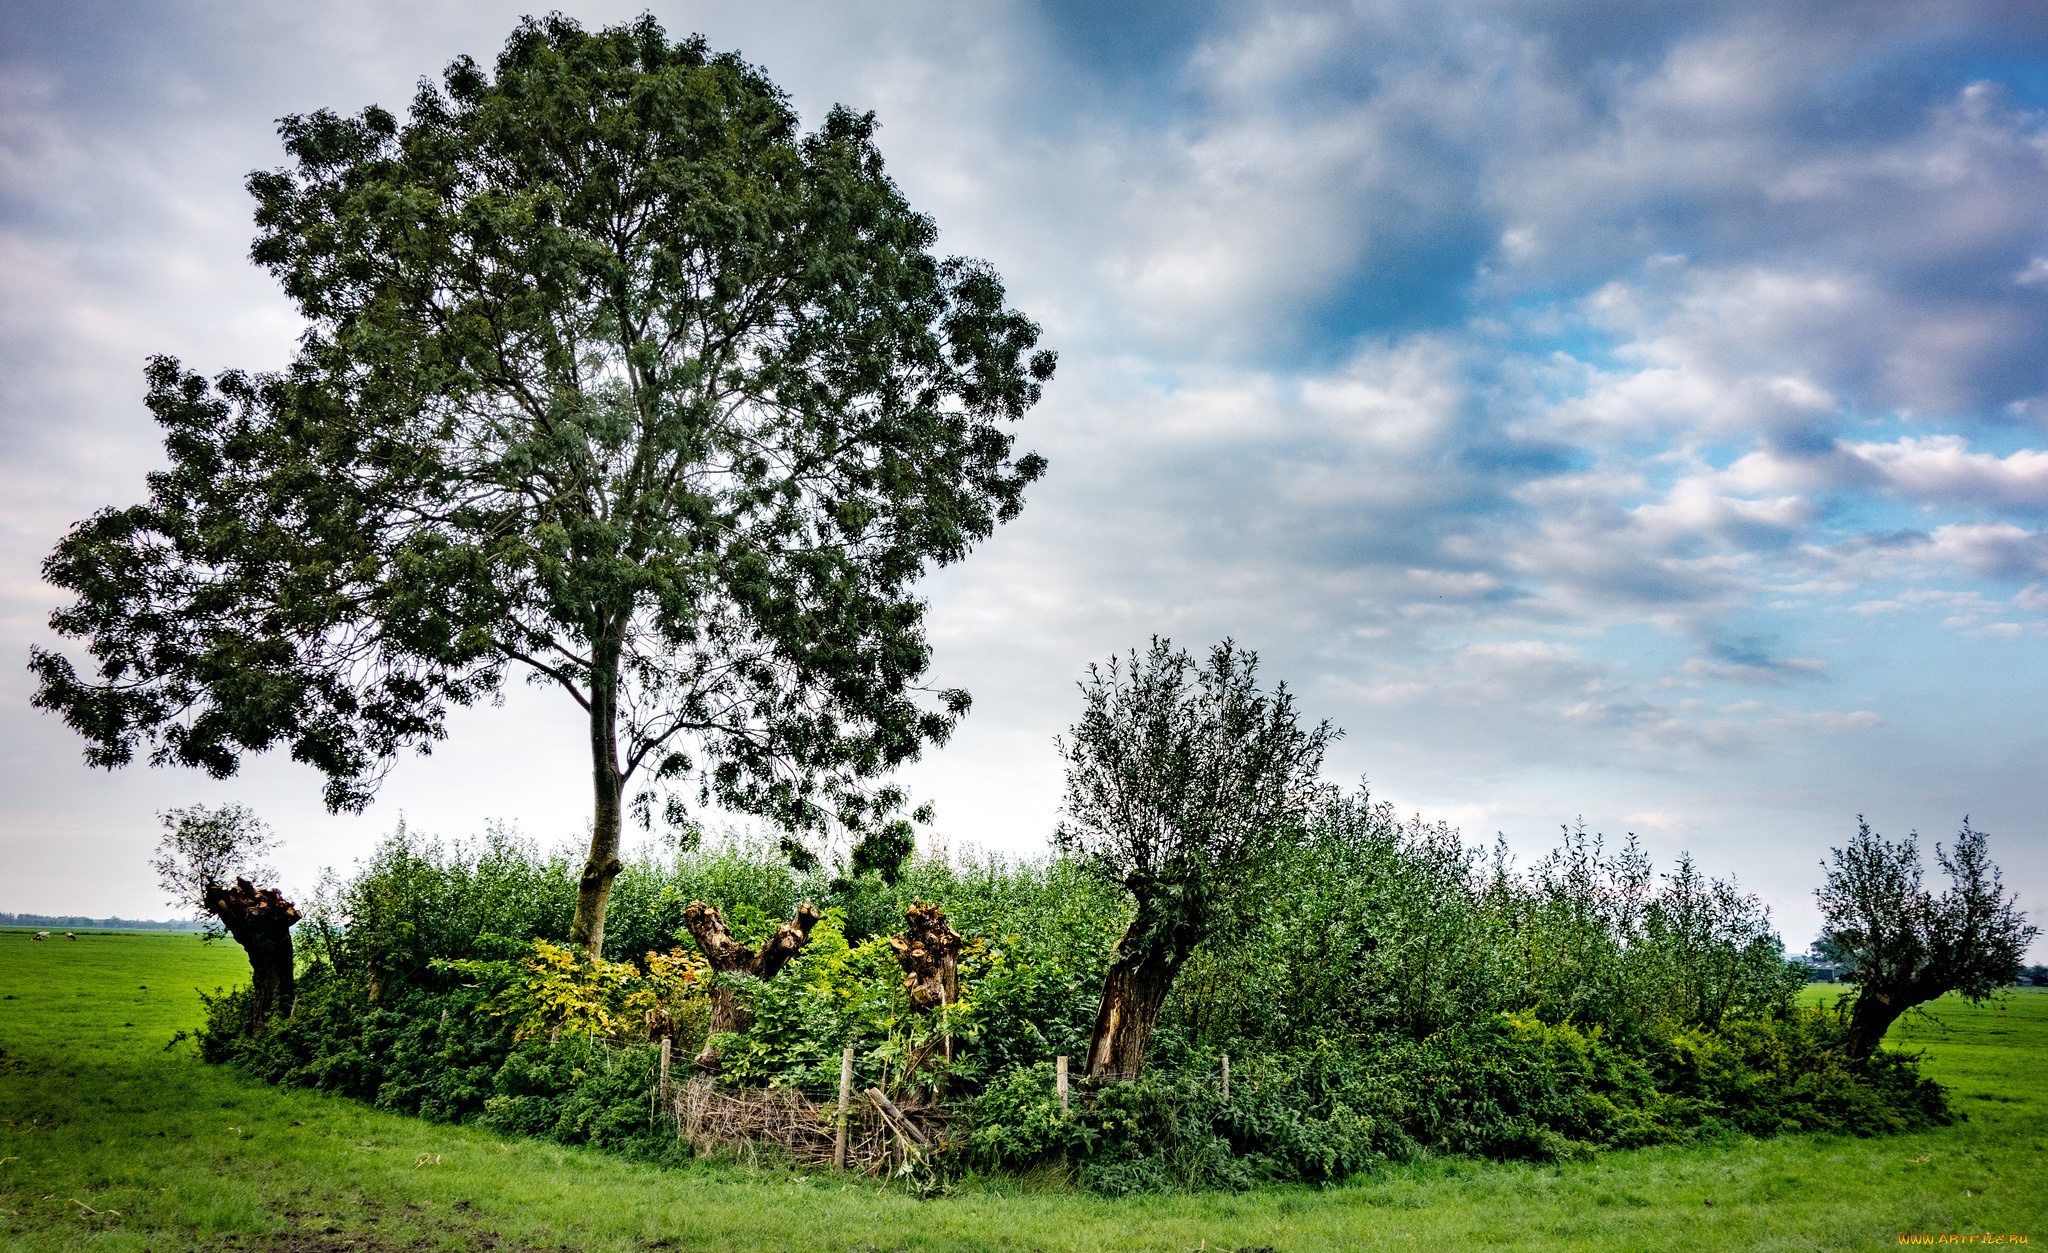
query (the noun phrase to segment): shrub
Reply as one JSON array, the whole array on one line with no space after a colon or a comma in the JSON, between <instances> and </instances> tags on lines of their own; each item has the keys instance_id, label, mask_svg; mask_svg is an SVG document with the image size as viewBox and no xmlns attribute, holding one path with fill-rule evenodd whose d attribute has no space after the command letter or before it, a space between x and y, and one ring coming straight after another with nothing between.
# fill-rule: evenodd
<instances>
[{"instance_id":1,"label":"shrub","mask_svg":"<svg viewBox=\"0 0 2048 1253\"><path fill-rule=\"evenodd\" d=\"M492 826L481 841L446 844L411 832L402 821L346 882L328 873L301 927L300 948L305 959L360 980L374 1000L393 984L431 983L434 963L467 960L510 961L529 953L534 940L564 942L576 885L566 856L546 856L504 827Z\"/></svg>"},{"instance_id":2,"label":"shrub","mask_svg":"<svg viewBox=\"0 0 2048 1253\"><path fill-rule=\"evenodd\" d=\"M966 1110L959 1148L964 1164L982 1170L1017 1169L1064 1159L1090 1187L1114 1193L1172 1188L1245 1187L1277 1181L1329 1181L1418 1151L1541 1161L1584 1159L1602 1150L1684 1143L1734 1130L1760 1135L1806 1131L1873 1135L1946 1123L1950 1117L1941 1087L1919 1076L1910 1057L1896 1053L1862 1062L1849 1056L1845 1027L1834 1014L1815 1010L1779 1020L1731 1019L1718 1028L1668 1026L1647 1052L1622 1047L1600 1032L1523 1013L1487 1017L1415 1040L1393 1035L1341 1046L1326 1042L1292 1055L1239 1061L1229 1102L1222 1099L1215 1056L1191 1054L1180 1066L1155 1068L1134 1083L1077 1091L1072 1112L1059 1112L1049 1065L1021 1067L994 1078Z\"/></svg>"},{"instance_id":3,"label":"shrub","mask_svg":"<svg viewBox=\"0 0 2048 1253\"><path fill-rule=\"evenodd\" d=\"M624 1037L644 1028L646 1013L659 1003L654 987L630 964L603 960L585 961L574 951L536 938L531 953L516 964L467 960L445 963L448 970L458 975L474 977L491 990L484 1009L511 1030L515 1042L565 1034L607 1038ZM686 969L681 977L686 983L690 976Z\"/></svg>"},{"instance_id":4,"label":"shrub","mask_svg":"<svg viewBox=\"0 0 2048 1253\"><path fill-rule=\"evenodd\" d=\"M1953 1121L1943 1087L1917 1073L1916 1054L1889 1052L1857 1057L1848 1024L1837 1011L1812 1007L1779 1020L1743 1019L1726 1022L1720 1030L1673 1029L1653 1045L1660 1085L1682 1099L1699 1125L1725 1125L1757 1136L1806 1130L1866 1136L1923 1129Z\"/></svg>"},{"instance_id":5,"label":"shrub","mask_svg":"<svg viewBox=\"0 0 2048 1253\"><path fill-rule=\"evenodd\" d=\"M511 1052L493 1077L494 1094L485 1099L477 1123L513 1133L542 1137L564 1143L616 1148L649 1147L654 1131L648 1097L655 1053L647 1044L617 1048L586 1036L553 1045L532 1042ZM673 1139L670 1132L657 1139Z\"/></svg>"},{"instance_id":6,"label":"shrub","mask_svg":"<svg viewBox=\"0 0 2048 1253\"><path fill-rule=\"evenodd\" d=\"M1500 845L1488 859L1444 825L1403 820L1362 792L1327 796L1305 843L1270 873L1271 886L1241 938L1198 950L1174 988L1163 1018L1199 1048L1242 1054L1300 1049L1318 1039L1374 1037L1393 1032L1415 1040L1488 1015L1532 1009L1547 1023L1568 1022L1632 1041L1665 1020L1711 1025L1726 1017L1770 1017L1787 1013L1805 976L1786 961L1763 904L1728 880L1708 880L1687 857L1661 879L1632 839L1613 854L1581 829L1567 830L1557 850L1518 873Z\"/></svg>"}]
</instances>

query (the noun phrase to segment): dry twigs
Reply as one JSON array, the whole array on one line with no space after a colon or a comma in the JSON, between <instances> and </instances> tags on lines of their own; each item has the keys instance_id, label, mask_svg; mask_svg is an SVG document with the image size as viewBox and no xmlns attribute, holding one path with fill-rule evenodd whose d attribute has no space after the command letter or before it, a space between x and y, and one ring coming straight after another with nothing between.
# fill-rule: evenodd
<instances>
[{"instance_id":1,"label":"dry twigs","mask_svg":"<svg viewBox=\"0 0 2048 1253\"><path fill-rule=\"evenodd\" d=\"M763 1143L774 1144L796 1161L830 1167L835 1157L837 1103L816 1103L792 1088L723 1089L702 1078L678 1087L670 1104L678 1135L703 1156L724 1147L750 1149ZM921 1146L938 1144L944 1129L944 1114L938 1107L910 1101L901 1107L882 1098L890 1113L884 1114L871 1097L867 1102L857 1103L848 1111L847 1168L866 1174L887 1174L894 1164L892 1149L900 1134L893 1123L899 1118L911 1139Z\"/></svg>"}]
</instances>

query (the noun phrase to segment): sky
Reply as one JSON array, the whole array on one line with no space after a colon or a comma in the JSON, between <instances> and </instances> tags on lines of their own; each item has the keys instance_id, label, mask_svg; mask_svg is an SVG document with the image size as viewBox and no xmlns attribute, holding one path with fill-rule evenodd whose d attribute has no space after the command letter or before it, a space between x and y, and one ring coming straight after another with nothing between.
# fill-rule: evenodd
<instances>
[{"instance_id":1,"label":"sky","mask_svg":"<svg viewBox=\"0 0 2048 1253\"><path fill-rule=\"evenodd\" d=\"M877 113L888 170L953 253L988 259L1061 357L1058 377L1016 433L1051 463L1016 522L928 582L934 683L969 687L976 703L951 743L904 773L948 846L1041 854L1057 819L1062 772L1052 741L1076 716L1084 667L1162 635L1198 651L1228 635L1346 735L1325 761L1329 777L1533 859L1575 821L1616 841L1633 832L1663 867L1682 852L1764 898L1795 951L1813 938L1822 862L1864 814L1881 833L1949 840L1966 814L2037 919L2048 899L2048 9L2036 3L1609 3L1565 0L1312 3L576 3L565 10L591 27L652 13L764 68L812 127L837 103ZM248 172L282 165L277 118L406 101L459 54L490 63L522 9L498 3L0 3L0 659L0 911L171 917L146 863L166 807L240 800L276 828L287 889L360 858L398 822L455 839L501 821L546 844L585 837L590 800L577 710L556 693L515 687L502 707L460 711L432 756L403 758L366 814L327 815L310 769L260 758L226 782L175 770L90 771L62 722L29 706L28 646L56 644L39 563L69 527L98 508L136 503L164 453L142 401L144 359L165 352L203 373L284 365L303 324L252 262Z\"/></svg>"}]
</instances>

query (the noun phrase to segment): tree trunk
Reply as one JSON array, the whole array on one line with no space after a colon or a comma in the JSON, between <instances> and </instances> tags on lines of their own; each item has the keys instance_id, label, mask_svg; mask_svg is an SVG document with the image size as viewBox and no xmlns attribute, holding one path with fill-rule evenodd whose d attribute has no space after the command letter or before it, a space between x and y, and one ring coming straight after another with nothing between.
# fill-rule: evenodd
<instances>
[{"instance_id":1,"label":"tree trunk","mask_svg":"<svg viewBox=\"0 0 2048 1253\"><path fill-rule=\"evenodd\" d=\"M203 904L208 913L219 919L236 941L242 946L252 966L253 1030L260 1031L279 1007L288 1017L295 991L293 943L290 928L302 917L293 904L283 899L278 888L257 890L248 879L238 878L232 889L214 885L207 888Z\"/></svg>"},{"instance_id":2,"label":"tree trunk","mask_svg":"<svg viewBox=\"0 0 2048 1253\"><path fill-rule=\"evenodd\" d=\"M589 717L595 803L589 853L579 879L578 896L570 934L571 943L580 947L593 962L601 958L609 893L622 865L618 857L621 835L621 799L625 782L620 770L616 739L617 658L615 649L608 666L601 663L591 676Z\"/></svg>"},{"instance_id":3,"label":"tree trunk","mask_svg":"<svg viewBox=\"0 0 2048 1253\"><path fill-rule=\"evenodd\" d=\"M903 985L914 1009L921 1013L927 1013L941 1006L955 1004L959 998L957 958L963 943L962 937L948 923L945 913L935 905L918 901L906 913L906 935L888 938L896 959L906 975Z\"/></svg>"},{"instance_id":4,"label":"tree trunk","mask_svg":"<svg viewBox=\"0 0 2048 1253\"><path fill-rule=\"evenodd\" d=\"M685 908L685 924L715 973L745 973L761 979L773 978L808 941L809 933L822 914L811 901L802 904L791 921L780 924L758 953L734 939L719 910L694 900ZM712 1041L718 1034L742 1032L752 1025L752 1006L741 998L737 990L715 979L711 989L711 1014L706 1043L695 1062L701 1070L716 1071L720 1058Z\"/></svg>"},{"instance_id":5,"label":"tree trunk","mask_svg":"<svg viewBox=\"0 0 2048 1253\"><path fill-rule=\"evenodd\" d=\"M936 905L917 900L906 913L906 934L889 937L889 944L906 976L902 983L914 1011L923 1015L958 1002L960 993L957 959L964 941ZM913 1076L934 1051L942 1055L949 1068L954 1056L950 1023L942 1023L942 1033L920 1050L914 1050L904 1069L904 1076ZM936 1095L944 1091L945 1075L936 1077L932 1089Z\"/></svg>"},{"instance_id":6,"label":"tree trunk","mask_svg":"<svg viewBox=\"0 0 2048 1253\"><path fill-rule=\"evenodd\" d=\"M1154 944L1139 948L1135 938L1143 921L1142 913L1119 943L1115 961L1107 973L1088 1052L1087 1073L1092 1078L1134 1080L1143 1069L1146 1051L1156 1019L1183 959L1169 956Z\"/></svg>"},{"instance_id":7,"label":"tree trunk","mask_svg":"<svg viewBox=\"0 0 2048 1253\"><path fill-rule=\"evenodd\" d=\"M1867 1058L1875 1052L1889 1028L1904 1012L1919 1001L1897 991L1864 987L1859 989L1851 1009L1849 1032L1849 1050L1852 1057L1860 1059Z\"/></svg>"}]
</instances>

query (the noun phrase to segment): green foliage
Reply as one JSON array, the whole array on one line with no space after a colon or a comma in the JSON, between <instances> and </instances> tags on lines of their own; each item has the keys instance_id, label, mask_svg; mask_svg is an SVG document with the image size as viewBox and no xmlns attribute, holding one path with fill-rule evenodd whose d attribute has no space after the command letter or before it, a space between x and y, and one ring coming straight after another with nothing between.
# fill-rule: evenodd
<instances>
[{"instance_id":1,"label":"green foliage","mask_svg":"<svg viewBox=\"0 0 2048 1253\"><path fill-rule=\"evenodd\" d=\"M963 997L955 1021L972 1046L981 1073L998 1076L1015 1068L1047 1066L1061 1053L1076 1058L1084 1056L1094 1015L1094 994L1100 983L1102 959L1077 963L1071 955L1038 946L1012 933L999 941L972 940L962 956Z\"/></svg>"},{"instance_id":2,"label":"green foliage","mask_svg":"<svg viewBox=\"0 0 2048 1253\"><path fill-rule=\"evenodd\" d=\"M1859 831L1846 847L1832 850L1826 881L1815 893L1823 912L1822 948L1842 958L1847 977L1859 987L1852 1015L1861 1050L1873 1050L1893 1021L1908 1009L1952 991L1978 1002L2013 984L2028 946L2040 932L2017 907L2017 897L2004 891L1999 868L1989 860L1987 837L1964 821L1952 850L1936 845L1936 858L1951 883L1939 896L1924 888L1916 832L1896 843L1879 836L1859 817Z\"/></svg>"},{"instance_id":3,"label":"green foliage","mask_svg":"<svg viewBox=\"0 0 2048 1253\"><path fill-rule=\"evenodd\" d=\"M1736 1131L1759 1135L1812 1131L1873 1135L1946 1125L1952 1117L1940 1086L1920 1076L1908 1056L1852 1059L1839 1016L1814 1009L1782 1020L1730 1019L1719 1028L1670 1028L1647 1052L1619 1047L1598 1030L1547 1022L1533 1013L1493 1015L1416 1040L1390 1037L1355 1047L1322 1046L1290 1056L1237 1059L1229 1101L1223 1100L1216 1058L1206 1055L1149 1071L1137 1081L1077 1090L1072 1113L1060 1114L1048 1066L1020 1067L990 1083L969 1108L961 1153L980 1169L1017 1169L1065 1159L1091 1187L1113 1193L1340 1179L1380 1162L1429 1153L1550 1162L1584 1160L1601 1151L1693 1142Z\"/></svg>"},{"instance_id":4,"label":"green foliage","mask_svg":"<svg viewBox=\"0 0 2048 1253\"><path fill-rule=\"evenodd\" d=\"M959 1150L970 1164L993 1170L1024 1168L1086 1151L1096 1143L1100 1135L1092 1121L1061 1109L1056 1097L1054 1062L1042 1061L1035 1064L1015 1066L988 1084L967 1109Z\"/></svg>"},{"instance_id":5,"label":"green foliage","mask_svg":"<svg viewBox=\"0 0 2048 1253\"><path fill-rule=\"evenodd\" d=\"M1687 1116L1702 1126L1724 1125L1756 1136L1798 1131L1819 1131L1866 1136L1911 1131L1949 1123L1954 1116L1945 1088L1920 1074L1916 1054L1892 1051L1857 1057L1842 1014L1812 1006L1777 1020L1743 1019L1724 1022L1720 1029L1672 1028L1660 1038L1650 1056L1660 1085L1686 1103Z\"/></svg>"},{"instance_id":6,"label":"green foliage","mask_svg":"<svg viewBox=\"0 0 2048 1253\"><path fill-rule=\"evenodd\" d=\"M1257 685L1257 656L1227 640L1211 649L1205 665L1156 636L1146 653L1089 665L1081 718L1058 743L1067 767L1062 822L1054 837L1057 848L1103 879L1130 891L1137 907L1127 951L1153 954L1176 966L1202 941L1247 905L1245 897L1296 834L1322 790L1317 774L1327 745L1342 734L1325 721L1305 730L1284 682L1265 694Z\"/></svg>"},{"instance_id":7,"label":"green foliage","mask_svg":"<svg viewBox=\"0 0 2048 1253\"><path fill-rule=\"evenodd\" d=\"M516 964L473 961L450 962L447 968L456 974L473 978L492 989L484 1008L511 1030L515 1042L564 1035L610 1038L622 1037L643 1028L645 1014L657 1004L657 995L635 966L625 963L582 959L579 954L544 940L533 940L531 953Z\"/></svg>"},{"instance_id":8,"label":"green foliage","mask_svg":"<svg viewBox=\"0 0 2048 1253\"><path fill-rule=\"evenodd\" d=\"M751 995L755 1017L746 1033L721 1037L721 1072L732 1081L825 1089L836 1085L843 1048L856 1048L856 1074L863 1084L878 1083L888 1087L888 1065L903 1062L906 1038L914 1026L899 988L897 966L883 937L875 937L856 946L848 942L844 911L834 906L812 929L810 944L771 981L728 975L722 977L743 983Z\"/></svg>"},{"instance_id":9,"label":"green foliage","mask_svg":"<svg viewBox=\"0 0 2048 1253\"><path fill-rule=\"evenodd\" d=\"M1363 796L1330 799L1295 852L1278 859L1246 930L1195 950L1136 1083L1075 1087L1071 1113L1059 1114L1052 1090L1053 1058L1083 1056L1109 951L1129 918L1129 899L1074 862L913 858L897 882L795 871L768 840L733 837L632 859L622 874L615 933L647 947L595 965L549 938L511 946L500 927L551 916L518 898L561 899L573 867L499 832L480 845L442 845L401 830L324 899L295 1016L248 1040L242 996L215 997L201 1049L275 1081L345 1093L393 1109L644 1153L650 1049L640 1023L657 1004L686 1055L704 1039L710 972L674 921L691 898L717 904L743 940L758 941L803 898L824 906L807 948L767 982L729 975L754 1010L748 1029L719 1039L724 1083L792 1086L822 1097L835 1091L841 1049L855 1049L857 1084L899 1090L913 1056L923 1083L942 1071L959 1112L953 1161L973 1171L1064 1169L1106 1193L1331 1181L1432 1153L1562 1163L1602 1151L1804 1130L1869 1135L1926 1127L1948 1118L1945 1096L1902 1054L1850 1057L1839 1013L1792 1009L1784 966L1756 902L1682 862L1660 880L1631 847L1612 857L1579 833L1526 873L1462 847L1451 829L1402 821ZM912 899L938 900L963 934L960 1000L938 1015L911 1014L887 937ZM1218 1054L1234 1061L1231 1100L1221 1100ZM950 1067L934 1046L951 1036Z\"/></svg>"},{"instance_id":10,"label":"green foliage","mask_svg":"<svg viewBox=\"0 0 2048 1253\"><path fill-rule=\"evenodd\" d=\"M268 1081L340 1093L390 1109L454 1121L475 1115L493 1090L494 1077L512 1042L484 1007L486 992L457 985L440 994L399 986L376 1005L368 1003L366 984L318 966L300 978L297 1010L290 1018L274 1021L262 1035L240 1041L220 1036L211 1022L201 1036L202 1055L214 1059L230 1058Z\"/></svg>"},{"instance_id":11,"label":"green foliage","mask_svg":"<svg viewBox=\"0 0 2048 1253\"><path fill-rule=\"evenodd\" d=\"M485 1099L477 1123L509 1132L543 1137L565 1143L648 1149L659 1143L650 1133L648 1090L656 1050L645 1044L616 1049L585 1037L553 1046L530 1044L511 1053L493 1077L494 1094Z\"/></svg>"},{"instance_id":12,"label":"green foliage","mask_svg":"<svg viewBox=\"0 0 2048 1253\"><path fill-rule=\"evenodd\" d=\"M701 900L721 910L741 943L754 943L791 915L804 899L816 899L808 890L812 884L798 875L768 840L743 835L702 841L666 857L645 854L627 859L613 887L606 928L606 954L615 960L631 960L648 951L665 949L679 940L688 944L682 913L691 900Z\"/></svg>"},{"instance_id":13,"label":"green foliage","mask_svg":"<svg viewBox=\"0 0 2048 1253\"><path fill-rule=\"evenodd\" d=\"M961 1000L928 1015L913 1013L901 986L901 972L883 935L851 943L843 910L833 906L813 929L811 944L773 981L740 978L756 1014L747 1032L721 1038L721 1072L729 1082L775 1084L829 1092L836 1085L842 1049L854 1047L856 1081L895 1090L916 1058L923 1083L943 1073L953 1091L971 1090L984 1076L1040 1061L1084 1045L1090 1005L1081 981L1054 963L1035 960L1013 938L999 947L979 937L967 943L960 959ZM954 1041L954 1059L947 1063L938 1045L943 1036Z\"/></svg>"},{"instance_id":14,"label":"green foliage","mask_svg":"<svg viewBox=\"0 0 2048 1253\"><path fill-rule=\"evenodd\" d=\"M652 1076L652 1045L615 1045L596 1035L565 1032L557 1043L541 1037L518 1041L504 1028L488 989L458 985L439 993L408 987L373 1007L365 1004L363 987L331 972L316 972L301 983L299 1012L252 1039L222 1034L232 1023L232 1007L219 1000L199 1038L203 1058L233 1062L270 1082L340 1093L390 1110L448 1122L472 1122L571 1143L589 1143L640 1155L673 1153L673 1134L656 1134L650 1126L648 1092Z\"/></svg>"},{"instance_id":15,"label":"green foliage","mask_svg":"<svg viewBox=\"0 0 2048 1253\"><path fill-rule=\"evenodd\" d=\"M803 829L869 812L862 785L945 737L969 703L962 691L927 699L917 683L929 660L915 578L955 560L1017 513L1044 460L1014 455L1008 425L1035 404L1056 363L986 263L933 255L938 232L886 176L872 118L837 108L805 135L785 95L757 69L694 38L672 43L653 18L591 32L559 14L521 22L490 71L465 56L420 90L404 120L381 108L289 116L280 125L291 166L250 176L261 234L252 251L308 321L296 361L280 376L202 378L161 357L150 365L150 406L165 430L171 468L151 478L150 503L83 522L48 561L48 577L80 598L52 619L60 633L90 639L102 673L84 679L59 654L37 651L40 704L63 712L100 764L121 764L146 742L159 758L231 774L244 754L281 744L327 775L330 806L360 808L393 754L444 735L447 708L485 698L515 666L566 689L589 714L611 771L596 823L615 840L621 807L674 819L702 796Z\"/></svg>"},{"instance_id":16,"label":"green foliage","mask_svg":"<svg viewBox=\"0 0 2048 1253\"><path fill-rule=\"evenodd\" d=\"M915 846L914 833L910 823L899 819L885 824L864 836L852 849L850 860L851 875L856 878L869 873L875 874L884 884L893 886L901 876L903 868L914 853Z\"/></svg>"},{"instance_id":17,"label":"green foliage","mask_svg":"<svg viewBox=\"0 0 2048 1253\"><path fill-rule=\"evenodd\" d=\"M567 856L547 856L503 827L491 826L481 841L446 844L410 831L403 820L348 880L327 876L298 929L300 953L315 963L379 985L427 980L433 962L465 960L510 961L528 953L534 940L564 941L576 886Z\"/></svg>"},{"instance_id":18,"label":"green foliage","mask_svg":"<svg viewBox=\"0 0 2048 1253\"><path fill-rule=\"evenodd\" d=\"M666 1021L666 1032L684 1052L692 1053L701 1047L707 1034L711 1016L710 993L712 974L708 963L700 953L676 947L666 953L648 952L644 957L643 987L651 994L653 1006Z\"/></svg>"},{"instance_id":19,"label":"green foliage","mask_svg":"<svg viewBox=\"0 0 2048 1253\"><path fill-rule=\"evenodd\" d=\"M1610 856L1596 837L1568 830L1557 849L1520 874L1497 847L1491 859L1462 844L1455 829L1398 817L1363 791L1325 799L1300 850L1277 861L1239 939L1198 949L1165 1008L1164 1021L1199 1048L1243 1054L1296 1050L1315 1041L1397 1034L1417 1039L1487 1015L1533 1009L1543 1020L1599 1028L1615 1039L1636 1041L1662 1021L1712 1024L1728 1016L1773 1017L1786 1013L1804 975L1785 960L1763 905L1728 881L1710 881L1686 858L1660 880L1633 841Z\"/></svg>"},{"instance_id":20,"label":"green foliage","mask_svg":"<svg viewBox=\"0 0 2048 1253\"><path fill-rule=\"evenodd\" d=\"M550 908L573 891L573 863L495 829L482 842L443 844L401 827L348 879L331 878L307 926L298 1013L256 1039L242 1039L245 993L225 993L200 1039L208 1060L232 1060L275 1082L320 1088L435 1118L547 1129L554 1137L606 1123L588 1110L564 1123L565 1111L620 1083L647 1008L660 1005L685 1056L704 1040L709 972L678 926L683 903L704 898L722 909L742 941L758 942L805 897L829 902L806 950L770 982L723 975L743 984L756 1013L748 1032L723 1041L726 1080L828 1089L836 1085L840 1048L856 1046L861 1082L896 1085L910 1057L950 1030L960 1046L953 1082L970 1086L990 1067L1047 1059L1085 1039L1089 992L1118 919L1116 901L1064 863L1014 864L995 859L913 860L893 887L870 875L850 879L799 875L768 841L735 837L629 862L620 876L608 949L637 960L588 963L561 944L563 912ZM955 919L971 930L1014 928L1001 946L977 940L962 957L969 996L939 1019L910 1014L885 934L901 928L903 907L918 896L950 901ZM547 1040L564 1049L604 1044L613 1060L555 1063ZM644 1082L628 1114L620 1103L617 1119L646 1118ZM528 925L547 933L521 942L511 936Z\"/></svg>"},{"instance_id":21,"label":"green foliage","mask_svg":"<svg viewBox=\"0 0 2048 1253\"><path fill-rule=\"evenodd\" d=\"M231 803L211 808L201 805L169 809L158 814L163 831L150 865L157 874L159 885L168 898L191 911L204 922L204 934L222 935L221 924L206 909L208 888L230 886L239 876L259 885L273 884L277 873L259 860L277 847L278 842L268 827L249 807Z\"/></svg>"},{"instance_id":22,"label":"green foliage","mask_svg":"<svg viewBox=\"0 0 2048 1253\"><path fill-rule=\"evenodd\" d=\"M178 1033L172 1044L191 1038L197 1040L201 1060L214 1064L235 1060L256 1031L257 1021L255 998L250 987L246 985L229 990L218 988L211 994L198 992L204 1015L203 1025L195 1031Z\"/></svg>"}]
</instances>

